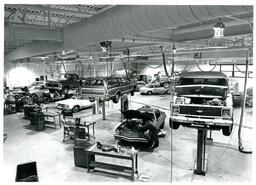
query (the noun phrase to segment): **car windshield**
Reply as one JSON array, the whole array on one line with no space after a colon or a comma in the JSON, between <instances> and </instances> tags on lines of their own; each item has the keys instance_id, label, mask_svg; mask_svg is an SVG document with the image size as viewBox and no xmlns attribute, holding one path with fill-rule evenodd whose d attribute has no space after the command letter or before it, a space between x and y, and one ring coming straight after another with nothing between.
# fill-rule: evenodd
<instances>
[{"instance_id":1,"label":"car windshield","mask_svg":"<svg viewBox=\"0 0 256 185\"><path fill-rule=\"evenodd\" d=\"M208 85L212 85L227 86L228 84L227 85L227 80L223 78L181 78L178 83L178 85L202 85L200 84Z\"/></svg>"},{"instance_id":2,"label":"car windshield","mask_svg":"<svg viewBox=\"0 0 256 185\"><path fill-rule=\"evenodd\" d=\"M87 79L89 80L85 80L83 84L83 86L90 86L91 85L96 86L100 86L104 85L104 83L102 79Z\"/></svg>"}]
</instances>

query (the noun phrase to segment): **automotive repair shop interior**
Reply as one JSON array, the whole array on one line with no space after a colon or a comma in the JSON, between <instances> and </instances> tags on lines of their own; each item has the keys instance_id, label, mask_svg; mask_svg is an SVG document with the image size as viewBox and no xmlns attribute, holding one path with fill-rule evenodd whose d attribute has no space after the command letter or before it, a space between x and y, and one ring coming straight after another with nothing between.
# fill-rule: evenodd
<instances>
[{"instance_id":1,"label":"automotive repair shop interior","mask_svg":"<svg viewBox=\"0 0 256 185\"><path fill-rule=\"evenodd\" d=\"M162 4L158 5L132 4L96 4L92 2L85 4L75 1L70 4L65 3L59 4L9 4L3 4L4 11L3 102L3 157L1 166L3 173L2 180L10 183L15 182L183 182L209 183L226 182L252 183L253 179L253 83L253 4L231 5L174 5Z\"/></svg>"}]
</instances>

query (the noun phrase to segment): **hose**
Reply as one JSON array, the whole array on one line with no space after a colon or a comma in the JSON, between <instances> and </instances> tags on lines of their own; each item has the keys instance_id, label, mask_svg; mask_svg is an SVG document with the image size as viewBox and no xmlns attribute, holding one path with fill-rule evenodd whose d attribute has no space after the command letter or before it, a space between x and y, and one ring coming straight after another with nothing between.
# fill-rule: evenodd
<instances>
[{"instance_id":1,"label":"hose","mask_svg":"<svg viewBox=\"0 0 256 185\"><path fill-rule=\"evenodd\" d=\"M162 52L163 64L165 73L168 78L169 76L169 75L167 71L166 65L165 54L163 48L163 46L160 46L161 52Z\"/></svg>"},{"instance_id":2,"label":"hose","mask_svg":"<svg viewBox=\"0 0 256 185\"><path fill-rule=\"evenodd\" d=\"M252 154L252 151L244 151L243 145L242 142L241 133L243 121L244 112L246 100L247 88L246 90L248 76L248 72L249 58L249 54L251 51L250 49L247 54L246 61L246 68L245 75L244 90L244 94L242 106L240 118L240 121L238 133L238 148L239 152L246 154Z\"/></svg>"}]
</instances>

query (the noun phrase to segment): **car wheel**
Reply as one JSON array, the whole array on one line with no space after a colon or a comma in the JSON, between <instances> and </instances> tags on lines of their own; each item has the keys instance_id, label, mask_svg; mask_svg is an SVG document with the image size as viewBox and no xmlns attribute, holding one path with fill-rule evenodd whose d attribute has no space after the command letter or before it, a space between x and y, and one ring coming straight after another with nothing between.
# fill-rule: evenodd
<instances>
[{"instance_id":1,"label":"car wheel","mask_svg":"<svg viewBox=\"0 0 256 185\"><path fill-rule=\"evenodd\" d=\"M226 136L230 136L232 132L233 127L233 123L232 125L223 127L222 130L223 135Z\"/></svg>"},{"instance_id":2,"label":"car wheel","mask_svg":"<svg viewBox=\"0 0 256 185\"><path fill-rule=\"evenodd\" d=\"M112 101L114 102L112 103L118 103L120 98L120 93L117 93Z\"/></svg>"},{"instance_id":3,"label":"car wheel","mask_svg":"<svg viewBox=\"0 0 256 185\"><path fill-rule=\"evenodd\" d=\"M45 104L51 103L50 102L50 98L48 97L44 97L43 100Z\"/></svg>"},{"instance_id":4,"label":"car wheel","mask_svg":"<svg viewBox=\"0 0 256 185\"><path fill-rule=\"evenodd\" d=\"M69 90L68 91L68 87L63 87L62 91L64 95L67 95Z\"/></svg>"},{"instance_id":5,"label":"car wheel","mask_svg":"<svg viewBox=\"0 0 256 185\"><path fill-rule=\"evenodd\" d=\"M168 87L169 89L169 83L163 83L163 87L167 89Z\"/></svg>"},{"instance_id":6,"label":"car wheel","mask_svg":"<svg viewBox=\"0 0 256 185\"><path fill-rule=\"evenodd\" d=\"M77 105L72 108L72 112L74 113L78 112L80 107Z\"/></svg>"},{"instance_id":7,"label":"car wheel","mask_svg":"<svg viewBox=\"0 0 256 185\"><path fill-rule=\"evenodd\" d=\"M131 96L134 96L134 90L133 90L130 92Z\"/></svg>"},{"instance_id":8,"label":"car wheel","mask_svg":"<svg viewBox=\"0 0 256 185\"><path fill-rule=\"evenodd\" d=\"M148 91L147 93L148 95L152 95L152 91Z\"/></svg>"},{"instance_id":9,"label":"car wheel","mask_svg":"<svg viewBox=\"0 0 256 185\"><path fill-rule=\"evenodd\" d=\"M174 129L178 129L180 125L179 123L171 120L171 117L169 120L169 124L170 128Z\"/></svg>"},{"instance_id":10,"label":"car wheel","mask_svg":"<svg viewBox=\"0 0 256 185\"><path fill-rule=\"evenodd\" d=\"M95 102L95 98L89 98L90 103L91 102Z\"/></svg>"},{"instance_id":11,"label":"car wheel","mask_svg":"<svg viewBox=\"0 0 256 185\"><path fill-rule=\"evenodd\" d=\"M37 99L37 95L35 94L31 94L31 98L33 99Z\"/></svg>"}]
</instances>

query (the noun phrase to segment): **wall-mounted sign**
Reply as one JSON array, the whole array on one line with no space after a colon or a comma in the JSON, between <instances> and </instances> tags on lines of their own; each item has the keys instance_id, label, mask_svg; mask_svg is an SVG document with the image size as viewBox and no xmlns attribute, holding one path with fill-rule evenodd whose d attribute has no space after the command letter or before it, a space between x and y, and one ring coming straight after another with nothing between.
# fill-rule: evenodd
<instances>
[{"instance_id":1,"label":"wall-mounted sign","mask_svg":"<svg viewBox=\"0 0 256 185\"><path fill-rule=\"evenodd\" d=\"M200 52L195 52L194 55L194 59L202 59L202 53Z\"/></svg>"}]
</instances>

